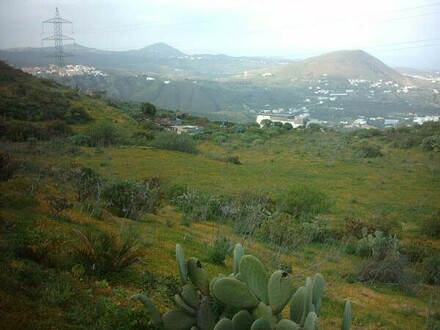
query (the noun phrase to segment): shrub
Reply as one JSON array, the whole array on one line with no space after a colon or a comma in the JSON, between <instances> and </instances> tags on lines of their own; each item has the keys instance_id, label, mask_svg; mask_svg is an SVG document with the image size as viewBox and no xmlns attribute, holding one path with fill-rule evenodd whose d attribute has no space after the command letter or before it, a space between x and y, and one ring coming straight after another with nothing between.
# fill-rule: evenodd
<instances>
[{"instance_id":1,"label":"shrub","mask_svg":"<svg viewBox=\"0 0 440 330\"><path fill-rule=\"evenodd\" d=\"M215 241L208 251L208 260L214 264L223 265L226 259L231 253L232 248L230 240L222 236L219 236Z\"/></svg>"},{"instance_id":2,"label":"shrub","mask_svg":"<svg viewBox=\"0 0 440 330\"><path fill-rule=\"evenodd\" d=\"M380 157L384 156L379 146L368 143L362 143L354 147L355 151L355 155L358 157L363 158L372 158Z\"/></svg>"},{"instance_id":3,"label":"shrub","mask_svg":"<svg viewBox=\"0 0 440 330\"><path fill-rule=\"evenodd\" d=\"M411 242L406 243L402 250L402 252L408 260L409 262L416 263L421 262L425 259L434 254L439 253L439 251L436 251L433 244L425 239L424 238L416 240L411 240Z\"/></svg>"},{"instance_id":4,"label":"shrub","mask_svg":"<svg viewBox=\"0 0 440 330\"><path fill-rule=\"evenodd\" d=\"M0 151L0 181L6 181L10 179L13 175L17 168L17 167L16 163L12 160L9 153L4 151Z\"/></svg>"},{"instance_id":5,"label":"shrub","mask_svg":"<svg viewBox=\"0 0 440 330\"><path fill-rule=\"evenodd\" d=\"M108 147L117 145L121 143L122 141L121 135L114 126L109 123L105 122L93 125L88 129L86 134L90 140L90 146L95 147Z\"/></svg>"},{"instance_id":6,"label":"shrub","mask_svg":"<svg viewBox=\"0 0 440 330\"><path fill-rule=\"evenodd\" d=\"M231 163L236 165L240 165L242 164L238 156L237 155L231 156L233 155L226 157L226 162Z\"/></svg>"},{"instance_id":7,"label":"shrub","mask_svg":"<svg viewBox=\"0 0 440 330\"><path fill-rule=\"evenodd\" d=\"M72 124L83 123L90 121L92 119L88 113L87 112L84 106L78 105L71 105L67 110L65 114L65 119L68 124Z\"/></svg>"},{"instance_id":8,"label":"shrub","mask_svg":"<svg viewBox=\"0 0 440 330\"><path fill-rule=\"evenodd\" d=\"M173 202L179 209L187 214L191 220L205 221L206 220L218 220L222 218L221 209L224 203L224 199L221 197L207 194L203 194L195 190L191 189L187 189L184 193L174 198Z\"/></svg>"},{"instance_id":9,"label":"shrub","mask_svg":"<svg viewBox=\"0 0 440 330\"><path fill-rule=\"evenodd\" d=\"M304 185L291 186L282 197L280 202L282 211L286 212L296 217L320 214L328 211L333 204L330 198L324 193L312 187Z\"/></svg>"},{"instance_id":10,"label":"shrub","mask_svg":"<svg viewBox=\"0 0 440 330\"><path fill-rule=\"evenodd\" d=\"M44 198L48 205L50 210L50 216L53 218L57 218L55 217L59 216L62 211L67 209L72 208L72 204L68 201L66 197L62 196L46 195Z\"/></svg>"},{"instance_id":11,"label":"shrub","mask_svg":"<svg viewBox=\"0 0 440 330\"><path fill-rule=\"evenodd\" d=\"M426 277L426 282L432 284L436 285L440 285L440 254L436 253L429 257L424 260L423 265L425 269Z\"/></svg>"},{"instance_id":12,"label":"shrub","mask_svg":"<svg viewBox=\"0 0 440 330\"><path fill-rule=\"evenodd\" d=\"M375 229L381 231L386 234L394 234L400 230L402 226L401 225L397 217L387 213L383 212L377 212L372 218L370 227Z\"/></svg>"},{"instance_id":13,"label":"shrub","mask_svg":"<svg viewBox=\"0 0 440 330\"><path fill-rule=\"evenodd\" d=\"M160 203L160 192L158 188L150 187L148 181L142 182L137 182L130 180L124 180L120 181L114 181L107 184L103 190L103 198L105 199L110 210L118 216L127 218L138 219L142 212L155 212Z\"/></svg>"},{"instance_id":14,"label":"shrub","mask_svg":"<svg viewBox=\"0 0 440 330\"><path fill-rule=\"evenodd\" d=\"M274 243L280 246L289 247L293 247L300 242L301 232L301 227L299 221L291 215L287 213L279 212L281 213L276 213L262 221L261 226L257 230L258 236L264 240L269 242Z\"/></svg>"},{"instance_id":15,"label":"shrub","mask_svg":"<svg viewBox=\"0 0 440 330\"><path fill-rule=\"evenodd\" d=\"M404 258L399 255L387 255L385 258L381 259L374 258L364 261L360 266L357 272L357 277L360 282L368 281L384 283L398 283L404 274L405 267L407 266L407 262L405 258Z\"/></svg>"},{"instance_id":16,"label":"shrub","mask_svg":"<svg viewBox=\"0 0 440 330\"><path fill-rule=\"evenodd\" d=\"M306 221L302 223L304 235L308 242L316 242L323 243L329 239L333 236L329 229L329 220L321 218L317 218L312 221Z\"/></svg>"},{"instance_id":17,"label":"shrub","mask_svg":"<svg viewBox=\"0 0 440 330\"><path fill-rule=\"evenodd\" d=\"M68 139L68 141L74 145L79 146L91 146L91 140L89 136L82 134L77 134L70 136Z\"/></svg>"},{"instance_id":18,"label":"shrub","mask_svg":"<svg viewBox=\"0 0 440 330\"><path fill-rule=\"evenodd\" d=\"M440 135L434 135L426 137L425 137L422 142L422 146L425 150L439 152L440 150Z\"/></svg>"},{"instance_id":19,"label":"shrub","mask_svg":"<svg viewBox=\"0 0 440 330\"><path fill-rule=\"evenodd\" d=\"M146 144L150 141L154 139L154 132L152 131L137 131L132 134L132 139L133 139L135 144L141 145Z\"/></svg>"},{"instance_id":20,"label":"shrub","mask_svg":"<svg viewBox=\"0 0 440 330\"><path fill-rule=\"evenodd\" d=\"M97 173L93 169L80 165L76 165L70 169L68 174L68 178L72 185L76 195L78 201L82 201L87 198L92 197L98 197L99 189L101 181Z\"/></svg>"},{"instance_id":21,"label":"shrub","mask_svg":"<svg viewBox=\"0 0 440 330\"><path fill-rule=\"evenodd\" d=\"M223 204L220 211L222 217L228 220L232 224L234 232L244 235L252 235L257 228L272 215L272 211L274 207L274 203L268 195L251 192L242 192Z\"/></svg>"},{"instance_id":22,"label":"shrub","mask_svg":"<svg viewBox=\"0 0 440 330\"><path fill-rule=\"evenodd\" d=\"M344 220L345 225L344 226L344 232L348 237L353 236L357 238L362 238L362 229L365 227L371 231L371 228L367 227L368 226L366 222L365 222L361 219L359 219L351 217L346 217Z\"/></svg>"},{"instance_id":23,"label":"shrub","mask_svg":"<svg viewBox=\"0 0 440 330\"><path fill-rule=\"evenodd\" d=\"M429 216L425 218L421 225L421 232L426 235L435 238L440 238L440 210L439 208L436 212Z\"/></svg>"},{"instance_id":24,"label":"shrub","mask_svg":"<svg viewBox=\"0 0 440 330\"><path fill-rule=\"evenodd\" d=\"M75 229L74 230L79 240L73 249L73 256L76 262L84 266L86 272L92 274L103 275L121 272L138 262L144 254L140 249L141 242L139 233L135 227L131 226L127 227L122 227L118 233L112 233L103 231L91 230L85 231L84 233L79 230Z\"/></svg>"},{"instance_id":25,"label":"shrub","mask_svg":"<svg viewBox=\"0 0 440 330\"><path fill-rule=\"evenodd\" d=\"M52 121L47 121L43 123L43 130L48 134L50 138L57 138L64 137L70 134L71 133L71 129L64 121L58 120L54 120Z\"/></svg>"},{"instance_id":26,"label":"shrub","mask_svg":"<svg viewBox=\"0 0 440 330\"><path fill-rule=\"evenodd\" d=\"M198 152L196 145L196 141L190 136L186 134L178 134L171 132L163 132L158 134L152 142L152 146L159 149L172 150L177 151L194 154Z\"/></svg>"},{"instance_id":27,"label":"shrub","mask_svg":"<svg viewBox=\"0 0 440 330\"><path fill-rule=\"evenodd\" d=\"M3 136L7 139L13 142L22 142L26 141L30 138L35 138L38 140L45 140L49 139L49 135L43 128L40 124L34 123L25 122L17 121L9 121L5 123L0 132L1 136Z\"/></svg>"}]
</instances>

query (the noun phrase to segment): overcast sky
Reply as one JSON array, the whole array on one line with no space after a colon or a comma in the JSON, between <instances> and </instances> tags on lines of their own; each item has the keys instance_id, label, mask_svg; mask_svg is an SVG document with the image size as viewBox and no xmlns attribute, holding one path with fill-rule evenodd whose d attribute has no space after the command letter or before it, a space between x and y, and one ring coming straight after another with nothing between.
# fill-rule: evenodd
<instances>
[{"instance_id":1,"label":"overcast sky","mask_svg":"<svg viewBox=\"0 0 440 330\"><path fill-rule=\"evenodd\" d=\"M440 69L440 0L371 0L367 1L343 0L141 0L0 0L0 49L19 47L40 47L42 37L53 35L53 26L46 24L44 36L42 32L42 21L53 17L57 6L62 17L73 22L73 36L70 26L63 25L64 33L75 38L78 44L99 49L112 50L138 49L157 42L164 42L188 54L203 53L217 54L221 53L233 56L279 56L295 58L303 58L335 50L348 49L363 49L390 65Z\"/></svg>"}]
</instances>

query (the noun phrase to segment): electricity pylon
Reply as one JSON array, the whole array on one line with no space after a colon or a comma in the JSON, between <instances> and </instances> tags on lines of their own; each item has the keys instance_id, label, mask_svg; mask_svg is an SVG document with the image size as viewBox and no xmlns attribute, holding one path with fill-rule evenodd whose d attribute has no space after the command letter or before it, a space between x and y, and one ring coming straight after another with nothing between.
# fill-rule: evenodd
<instances>
[{"instance_id":1,"label":"electricity pylon","mask_svg":"<svg viewBox=\"0 0 440 330\"><path fill-rule=\"evenodd\" d=\"M60 69L64 69L64 57L69 56L73 56L64 52L63 44L63 40L70 40L74 41L74 38L63 35L62 24L71 24L73 34L73 23L70 21L64 19L60 16L58 8L56 8L55 15L53 18L43 21L43 34L44 32L44 24L53 24L53 30L54 32L52 36L41 39L43 44L45 40L46 41L55 41L55 50L52 54L47 56L55 57L56 64Z\"/></svg>"}]
</instances>

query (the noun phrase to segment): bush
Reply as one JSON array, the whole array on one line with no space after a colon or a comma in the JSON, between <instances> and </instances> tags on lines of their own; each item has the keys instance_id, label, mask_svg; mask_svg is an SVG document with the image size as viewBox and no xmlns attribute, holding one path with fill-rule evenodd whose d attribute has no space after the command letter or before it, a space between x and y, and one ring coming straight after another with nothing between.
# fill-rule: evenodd
<instances>
[{"instance_id":1,"label":"bush","mask_svg":"<svg viewBox=\"0 0 440 330\"><path fill-rule=\"evenodd\" d=\"M43 130L48 134L50 138L59 138L68 136L71 132L71 128L63 121L59 120L55 120L51 121L47 121L43 123Z\"/></svg>"},{"instance_id":2,"label":"bush","mask_svg":"<svg viewBox=\"0 0 440 330\"><path fill-rule=\"evenodd\" d=\"M274 203L268 195L251 192L242 192L223 204L221 207L220 211L223 218L228 220L232 225L235 232L242 235L253 235L256 229L260 227L262 223L270 217L273 213Z\"/></svg>"},{"instance_id":3,"label":"bush","mask_svg":"<svg viewBox=\"0 0 440 330\"><path fill-rule=\"evenodd\" d=\"M426 235L435 238L440 238L440 209L438 209L437 212L425 218L421 225L421 232Z\"/></svg>"},{"instance_id":4,"label":"bush","mask_svg":"<svg viewBox=\"0 0 440 330\"><path fill-rule=\"evenodd\" d=\"M189 219L194 220L200 221L211 220L217 220L221 219L221 208L224 202L222 198L220 197L206 194L202 194L195 190L188 189L182 194L173 199L173 203L178 206L180 210L186 213L186 217L184 217L185 222L189 224Z\"/></svg>"},{"instance_id":5,"label":"bush","mask_svg":"<svg viewBox=\"0 0 440 330\"><path fill-rule=\"evenodd\" d=\"M102 123L96 124L89 127L86 134L90 140L90 146L95 147L108 147L117 145L121 143L122 139L120 134L114 126L109 123L104 122Z\"/></svg>"},{"instance_id":6,"label":"bush","mask_svg":"<svg viewBox=\"0 0 440 330\"><path fill-rule=\"evenodd\" d=\"M306 221L302 223L303 227L304 235L309 242L316 242L321 243L325 242L330 239L333 235L329 228L330 221L326 219L318 218L311 221Z\"/></svg>"},{"instance_id":7,"label":"bush","mask_svg":"<svg viewBox=\"0 0 440 330\"><path fill-rule=\"evenodd\" d=\"M99 189L101 182L99 176L93 169L86 167L82 165L76 165L70 169L68 173L68 178L72 185L76 195L78 201L82 201L87 198L92 197L98 197Z\"/></svg>"},{"instance_id":8,"label":"bush","mask_svg":"<svg viewBox=\"0 0 440 330\"><path fill-rule=\"evenodd\" d=\"M233 155L226 157L226 162L231 163L236 165L240 165L242 164L238 156L237 155L231 156Z\"/></svg>"},{"instance_id":9,"label":"bush","mask_svg":"<svg viewBox=\"0 0 440 330\"><path fill-rule=\"evenodd\" d=\"M370 232L372 228L369 227L366 222L365 222L361 219L359 219L351 217L346 217L344 220L345 224L344 228L344 232L348 237L352 236L358 238L362 238L362 230L365 226Z\"/></svg>"},{"instance_id":10,"label":"bush","mask_svg":"<svg viewBox=\"0 0 440 330\"><path fill-rule=\"evenodd\" d=\"M287 213L279 212L281 213L276 213L269 217L263 220L257 231L258 236L264 240L268 242L281 246L294 248L300 241L300 238L302 233L301 226L298 220L291 215Z\"/></svg>"},{"instance_id":11,"label":"bush","mask_svg":"<svg viewBox=\"0 0 440 330\"><path fill-rule=\"evenodd\" d=\"M425 150L439 152L440 150L440 135L431 135L433 136L429 136L423 139L422 144L422 146Z\"/></svg>"},{"instance_id":12,"label":"bush","mask_svg":"<svg viewBox=\"0 0 440 330\"><path fill-rule=\"evenodd\" d=\"M155 136L153 131L137 131L132 134L132 139L133 139L135 144L139 145L143 145L148 143L149 141L153 140Z\"/></svg>"},{"instance_id":13,"label":"bush","mask_svg":"<svg viewBox=\"0 0 440 330\"><path fill-rule=\"evenodd\" d=\"M10 155L9 153L4 151L0 151L0 181L6 181L10 179L13 175L17 168L17 166L15 162L11 160Z\"/></svg>"},{"instance_id":14,"label":"bush","mask_svg":"<svg viewBox=\"0 0 440 330\"><path fill-rule=\"evenodd\" d=\"M231 253L232 248L231 241L223 236L219 236L215 241L213 245L209 247L208 254L208 260L214 264L223 265L226 259Z\"/></svg>"},{"instance_id":15,"label":"bush","mask_svg":"<svg viewBox=\"0 0 440 330\"><path fill-rule=\"evenodd\" d=\"M159 149L172 150L177 151L194 154L198 152L196 145L196 143L192 137L186 134L178 134L171 132L162 132L156 136L156 137L152 142L152 146Z\"/></svg>"},{"instance_id":16,"label":"bush","mask_svg":"<svg viewBox=\"0 0 440 330\"><path fill-rule=\"evenodd\" d=\"M110 210L118 216L127 218L138 219L141 215L142 212L155 212L160 203L161 191L156 187L150 187L149 181L137 182L130 180L124 180L122 181L116 181L108 183L103 190L103 196Z\"/></svg>"},{"instance_id":17,"label":"bush","mask_svg":"<svg viewBox=\"0 0 440 330\"><path fill-rule=\"evenodd\" d=\"M140 249L141 242L139 233L135 227L132 226L128 227L122 227L118 233L112 233L103 231L89 230L84 233L74 228L74 230L79 240L73 250L73 254L75 261L83 266L87 272L91 274L104 275L121 272L138 262L144 254Z\"/></svg>"},{"instance_id":18,"label":"bush","mask_svg":"<svg viewBox=\"0 0 440 330\"><path fill-rule=\"evenodd\" d=\"M398 284L404 273L407 263L406 259L398 255L389 255L385 258L381 259L372 258L367 260L362 263L357 272L357 276L358 280L362 282L367 281L385 283L394 283Z\"/></svg>"},{"instance_id":19,"label":"bush","mask_svg":"<svg viewBox=\"0 0 440 330\"><path fill-rule=\"evenodd\" d=\"M13 142L22 142L26 141L30 138L34 138L38 140L48 140L49 136L47 132L42 128L41 124L25 122L17 121L7 121L1 129L0 131L0 135Z\"/></svg>"},{"instance_id":20,"label":"bush","mask_svg":"<svg viewBox=\"0 0 440 330\"><path fill-rule=\"evenodd\" d=\"M425 239L422 239L415 240L411 240L411 242L406 243L402 250L402 252L408 260L410 262L414 263L418 263L423 261L430 256L440 252L436 250L433 244Z\"/></svg>"},{"instance_id":21,"label":"bush","mask_svg":"<svg viewBox=\"0 0 440 330\"><path fill-rule=\"evenodd\" d=\"M380 157L384 156L379 146L368 143L362 143L362 144L355 146L355 154L357 157L364 158L372 158Z\"/></svg>"},{"instance_id":22,"label":"bush","mask_svg":"<svg viewBox=\"0 0 440 330\"><path fill-rule=\"evenodd\" d=\"M88 113L87 112L84 106L78 105L71 105L67 110L65 114L65 119L68 124L72 124L83 123L90 121L92 119Z\"/></svg>"},{"instance_id":23,"label":"bush","mask_svg":"<svg viewBox=\"0 0 440 330\"><path fill-rule=\"evenodd\" d=\"M423 265L425 269L426 277L426 282L430 284L439 285L440 285L440 254L437 253L429 257L424 260Z\"/></svg>"},{"instance_id":24,"label":"bush","mask_svg":"<svg viewBox=\"0 0 440 330\"><path fill-rule=\"evenodd\" d=\"M287 191L281 198L280 204L282 211L286 212L296 217L300 217L310 215L317 215L328 211L333 204L330 198L324 193L312 187L304 185L299 185L290 187Z\"/></svg>"},{"instance_id":25,"label":"bush","mask_svg":"<svg viewBox=\"0 0 440 330\"><path fill-rule=\"evenodd\" d=\"M89 136L82 134L77 134L70 136L68 139L68 141L74 145L79 146L91 146L91 140Z\"/></svg>"}]
</instances>

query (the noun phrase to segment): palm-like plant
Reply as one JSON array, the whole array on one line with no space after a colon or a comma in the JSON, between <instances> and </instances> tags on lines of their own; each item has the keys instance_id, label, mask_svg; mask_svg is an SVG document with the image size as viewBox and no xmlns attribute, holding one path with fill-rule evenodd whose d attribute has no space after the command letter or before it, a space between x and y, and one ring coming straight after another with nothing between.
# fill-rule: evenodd
<instances>
[{"instance_id":1,"label":"palm-like plant","mask_svg":"<svg viewBox=\"0 0 440 330\"><path fill-rule=\"evenodd\" d=\"M87 272L102 275L112 273L118 273L128 268L132 265L140 261L141 257L143 256L143 252L140 248L141 239L139 233L133 225L128 227L122 227L118 233L114 233L102 231L88 231L83 233L79 230L73 229L80 241L74 246L73 253L75 261L84 266Z\"/></svg>"}]
</instances>

